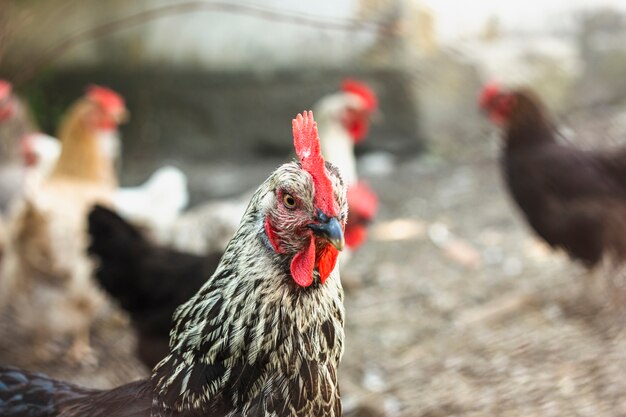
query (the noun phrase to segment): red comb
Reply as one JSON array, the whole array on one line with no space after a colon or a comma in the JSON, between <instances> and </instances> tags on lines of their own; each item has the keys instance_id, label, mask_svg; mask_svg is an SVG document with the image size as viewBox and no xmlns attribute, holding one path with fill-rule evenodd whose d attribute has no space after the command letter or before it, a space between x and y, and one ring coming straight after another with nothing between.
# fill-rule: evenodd
<instances>
[{"instance_id":1,"label":"red comb","mask_svg":"<svg viewBox=\"0 0 626 417\"><path fill-rule=\"evenodd\" d=\"M378 199L376 195L370 187L365 183L359 180L359 182L349 187L347 191L347 198L350 212L354 211L356 213L361 217L370 220L374 218L378 208Z\"/></svg>"},{"instance_id":2,"label":"red comb","mask_svg":"<svg viewBox=\"0 0 626 417\"><path fill-rule=\"evenodd\" d=\"M377 109L378 105L378 100L376 95L372 89L369 86L362 82L351 79L344 79L341 86L343 92L354 94L358 96L365 102L366 110L373 111Z\"/></svg>"},{"instance_id":3,"label":"red comb","mask_svg":"<svg viewBox=\"0 0 626 417\"><path fill-rule=\"evenodd\" d=\"M314 120L312 111L305 112L297 116L292 122L294 146L302 167L305 170L312 176L315 190L315 206L325 214L330 217L336 217L338 214L338 208L334 198L332 182L326 171L325 162L320 150L320 141L317 128L317 124Z\"/></svg>"},{"instance_id":4,"label":"red comb","mask_svg":"<svg viewBox=\"0 0 626 417\"><path fill-rule=\"evenodd\" d=\"M108 88L96 85L91 85L87 88L86 95L88 99L97 103L101 106L108 111L119 111L125 109L125 103L123 98L116 92Z\"/></svg>"},{"instance_id":5,"label":"red comb","mask_svg":"<svg viewBox=\"0 0 626 417\"><path fill-rule=\"evenodd\" d=\"M12 92L12 84L9 82L4 80L0 80L0 99L4 99L9 96Z\"/></svg>"},{"instance_id":6,"label":"red comb","mask_svg":"<svg viewBox=\"0 0 626 417\"><path fill-rule=\"evenodd\" d=\"M489 106L490 102L496 97L501 94L502 91L500 85L496 82L490 82L485 84L481 92L479 99L479 105L481 108L485 108Z\"/></svg>"}]
</instances>

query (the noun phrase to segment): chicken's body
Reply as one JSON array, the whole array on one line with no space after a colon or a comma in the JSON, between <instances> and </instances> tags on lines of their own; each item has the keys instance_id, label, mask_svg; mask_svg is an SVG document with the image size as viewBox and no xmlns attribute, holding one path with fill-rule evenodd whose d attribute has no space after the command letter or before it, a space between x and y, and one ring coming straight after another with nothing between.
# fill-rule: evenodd
<instances>
[{"instance_id":1,"label":"chicken's body","mask_svg":"<svg viewBox=\"0 0 626 417\"><path fill-rule=\"evenodd\" d=\"M89 231L91 238L89 252L97 257L98 267L95 274L98 282L120 305L130 315L131 321L138 334L137 354L144 364L151 369L169 353L169 335L174 311L197 292L215 270L224 251L202 256L185 253L163 247L158 247L147 241L140 232L115 213L103 207L95 207L89 215Z\"/></svg>"},{"instance_id":2,"label":"chicken's body","mask_svg":"<svg viewBox=\"0 0 626 417\"><path fill-rule=\"evenodd\" d=\"M10 304L14 307L20 326L34 332L37 352L47 360L48 343L58 337L72 336L73 341L68 358L78 362L89 357L89 332L91 324L104 299L92 280L93 266L86 253L87 243L86 216L94 203L109 204L116 181L112 159L102 155L97 139L95 117L101 110L98 103L91 99L83 99L73 106L62 125L60 135L63 146L58 162L49 178L35 182L16 203L9 219L7 245L0 282L3 304ZM41 314L41 309L45 309L46 314Z\"/></svg>"},{"instance_id":3,"label":"chicken's body","mask_svg":"<svg viewBox=\"0 0 626 417\"><path fill-rule=\"evenodd\" d=\"M107 391L91 391L48 380L35 384L41 377L10 369L0 370L0 399L13 398L0 403L0 414L9 417L21 415L14 409L21 406L44 409L37 417L72 416L115 417L168 417L183 416L264 417L341 416L341 405L336 370L343 350L343 295L336 265L337 250L343 247L343 229L347 212L344 186L336 169L321 158L315 125L310 114L294 121L294 140L300 161L288 163L277 169L256 191L242 219L240 227L229 244L217 269L196 295L178 309L175 315L168 356L154 368L152 378ZM43 392L39 395L30 395L32 391Z\"/></svg>"},{"instance_id":4,"label":"chicken's body","mask_svg":"<svg viewBox=\"0 0 626 417\"><path fill-rule=\"evenodd\" d=\"M533 230L553 247L565 250L572 258L580 261L588 267L594 267L601 261L604 255L611 254L623 259L626 254L626 161L623 150L613 154L582 150L558 142L555 129L538 99L531 92L520 91L492 98L492 104L485 98L483 106L492 111L491 115L497 122L501 118L504 129L504 148L501 160L503 173L512 196L521 209Z\"/></svg>"}]
</instances>

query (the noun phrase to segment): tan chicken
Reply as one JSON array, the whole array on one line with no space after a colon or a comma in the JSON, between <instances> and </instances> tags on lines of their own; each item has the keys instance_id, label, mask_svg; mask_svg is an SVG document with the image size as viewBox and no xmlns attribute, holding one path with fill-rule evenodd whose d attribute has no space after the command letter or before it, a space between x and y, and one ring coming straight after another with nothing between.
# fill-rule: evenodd
<instances>
[{"instance_id":1,"label":"tan chicken","mask_svg":"<svg viewBox=\"0 0 626 417\"><path fill-rule=\"evenodd\" d=\"M99 142L106 132L116 128L126 115L125 103L117 93L102 87L93 86L88 89L87 94L71 107L61 125L59 135L62 145L58 161L49 178L32 184L14 204L7 225L7 241L0 279L0 292L2 305L10 304L14 308L19 326L33 332L36 354L46 360L51 354L50 343L61 337L71 336L72 342L66 358L74 362L82 362L92 358L89 340L90 325L103 303L104 298L92 279L93 266L86 253L88 243L86 221L88 211L95 203L110 204L117 182L113 160L103 149Z\"/></svg>"}]
</instances>

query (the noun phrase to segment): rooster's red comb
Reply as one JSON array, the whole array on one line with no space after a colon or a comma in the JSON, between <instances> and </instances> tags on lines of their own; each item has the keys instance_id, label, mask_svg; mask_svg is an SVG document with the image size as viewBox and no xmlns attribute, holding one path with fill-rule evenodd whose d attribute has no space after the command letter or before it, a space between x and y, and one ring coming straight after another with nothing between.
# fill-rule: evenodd
<instances>
[{"instance_id":1,"label":"rooster's red comb","mask_svg":"<svg viewBox=\"0 0 626 417\"><path fill-rule=\"evenodd\" d=\"M344 79L341 86L342 91L349 93L354 94L358 96L364 101L365 105L365 109L372 112L376 110L378 106L378 99L374 91L366 84L362 82L351 79Z\"/></svg>"},{"instance_id":2,"label":"rooster's red comb","mask_svg":"<svg viewBox=\"0 0 626 417\"><path fill-rule=\"evenodd\" d=\"M123 98L116 92L108 88L96 85L90 85L87 89L86 96L89 100L98 104L108 111L115 112L121 111L125 109L125 103Z\"/></svg>"},{"instance_id":3,"label":"rooster's red comb","mask_svg":"<svg viewBox=\"0 0 626 417\"><path fill-rule=\"evenodd\" d=\"M487 108L494 98L498 96L502 93L502 89L499 83L493 81L484 85L482 89L481 93L479 97L479 106L482 108Z\"/></svg>"},{"instance_id":4,"label":"rooster's red comb","mask_svg":"<svg viewBox=\"0 0 626 417\"><path fill-rule=\"evenodd\" d=\"M317 128L317 124L314 120L312 111L304 112L298 116L292 122L294 146L302 167L305 170L312 176L315 190L315 206L328 216L335 217L338 215L338 208L334 196L332 183L325 166L325 161L321 153L320 142Z\"/></svg>"},{"instance_id":5,"label":"rooster's red comb","mask_svg":"<svg viewBox=\"0 0 626 417\"><path fill-rule=\"evenodd\" d=\"M0 80L0 100L2 100L8 97L12 92L12 84L9 82L5 80Z\"/></svg>"}]
</instances>

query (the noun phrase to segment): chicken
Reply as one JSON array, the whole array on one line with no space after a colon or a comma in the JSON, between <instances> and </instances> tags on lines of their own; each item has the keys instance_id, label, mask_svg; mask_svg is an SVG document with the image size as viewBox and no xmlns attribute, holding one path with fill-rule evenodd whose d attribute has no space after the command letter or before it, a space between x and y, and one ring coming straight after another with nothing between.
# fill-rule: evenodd
<instances>
[{"instance_id":1,"label":"chicken","mask_svg":"<svg viewBox=\"0 0 626 417\"><path fill-rule=\"evenodd\" d=\"M347 213L345 187L337 169L322 158L313 114L309 112L293 121L294 143L299 160L282 165L255 191L238 229L228 246L217 269L196 295L176 310L173 320L169 354L153 369L151 378L134 382L108 391L87 390L16 369L0 368L0 414L6 417L22 416L25 409L40 410L38 417L65 416L117 417L180 416L267 416L286 417L316 416L339 417L342 412L337 376L337 367L343 351L344 329L343 295L336 265L338 252L344 245L343 229Z\"/></svg>"},{"instance_id":2,"label":"chicken","mask_svg":"<svg viewBox=\"0 0 626 417\"><path fill-rule=\"evenodd\" d=\"M137 187L121 188L114 195L114 207L123 217L136 224L152 229L161 229L168 228L179 216L182 210L187 206L189 199L187 187L187 178L183 172L177 168L170 166L160 167L143 185Z\"/></svg>"},{"instance_id":3,"label":"chicken","mask_svg":"<svg viewBox=\"0 0 626 417\"><path fill-rule=\"evenodd\" d=\"M94 86L89 89L86 96L73 105L61 125L60 134L62 148L58 161L49 178L33 184L15 204L7 224L7 240L0 278L1 305L11 304L16 311L18 325L34 333L36 353L44 359L50 358L50 342L61 336L72 336L72 344L67 356L70 361L80 362L90 359L89 334L90 325L103 303L103 295L92 281L93 266L86 253L87 242L86 223L87 212L95 202L110 203L117 182L112 159L103 154L98 137L102 130L109 130L122 120L126 112L124 103L120 96L111 90ZM47 313L41 314L42 307Z\"/></svg>"},{"instance_id":4,"label":"chicken","mask_svg":"<svg viewBox=\"0 0 626 417\"><path fill-rule=\"evenodd\" d=\"M368 133L371 119L378 109L378 100L376 95L366 84L346 78L342 84L342 91L323 97L315 106L315 111L317 115L322 143L322 150L327 159L338 167L342 172L348 187L356 183L358 179L354 146L363 141Z\"/></svg>"},{"instance_id":5,"label":"chicken","mask_svg":"<svg viewBox=\"0 0 626 417\"><path fill-rule=\"evenodd\" d=\"M20 153L20 138L25 134L33 130L33 124L26 108L14 94L10 83L4 80L0 80L0 210L6 211L10 201L23 190L25 172Z\"/></svg>"},{"instance_id":6,"label":"chicken","mask_svg":"<svg viewBox=\"0 0 626 417\"><path fill-rule=\"evenodd\" d=\"M89 253L95 255L99 262L96 272L96 279L106 292L119 302L120 306L129 313L132 323L138 334L137 356L151 369L169 353L169 334L172 316L176 308L195 294L215 270L224 251L202 256L188 254L153 245L135 228L114 212L104 207L97 206L90 212L88 220L91 243Z\"/></svg>"},{"instance_id":7,"label":"chicken","mask_svg":"<svg viewBox=\"0 0 626 417\"><path fill-rule=\"evenodd\" d=\"M479 102L482 109L486 111L493 123L502 128L504 145L501 160L502 171L510 192L532 229L552 247L563 249L572 259L582 262L588 269L599 265L606 254L620 261L626 253L626 149L608 152L582 150L558 141L555 126L538 97L530 91L523 89L508 91L490 83L482 91Z\"/></svg>"},{"instance_id":8,"label":"chicken","mask_svg":"<svg viewBox=\"0 0 626 417\"><path fill-rule=\"evenodd\" d=\"M368 132L371 118L378 111L378 98L367 84L346 78L342 84L342 91L322 98L314 107L319 120L321 142L324 155L342 171L348 188L348 200L349 210L348 223L346 227L346 238L347 250L342 255L341 261L342 265L348 262L351 253L359 247L366 239L368 225L374 220L378 207L378 200L374 191L364 182L358 180L357 168L354 146L364 140Z\"/></svg>"}]
</instances>

